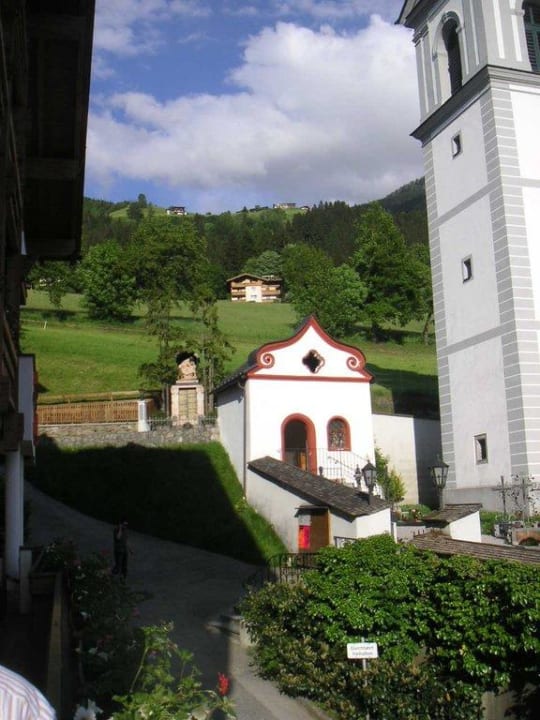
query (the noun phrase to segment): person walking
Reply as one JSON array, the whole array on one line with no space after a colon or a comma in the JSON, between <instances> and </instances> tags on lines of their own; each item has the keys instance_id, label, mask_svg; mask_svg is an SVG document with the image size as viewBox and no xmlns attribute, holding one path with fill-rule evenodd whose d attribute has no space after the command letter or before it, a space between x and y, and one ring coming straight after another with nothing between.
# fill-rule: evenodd
<instances>
[{"instance_id":1,"label":"person walking","mask_svg":"<svg viewBox=\"0 0 540 720\"><path fill-rule=\"evenodd\" d=\"M128 545L128 522L123 518L115 527L113 533L113 540L114 560L115 564L113 568L113 574L119 574L125 579L127 575Z\"/></svg>"}]
</instances>

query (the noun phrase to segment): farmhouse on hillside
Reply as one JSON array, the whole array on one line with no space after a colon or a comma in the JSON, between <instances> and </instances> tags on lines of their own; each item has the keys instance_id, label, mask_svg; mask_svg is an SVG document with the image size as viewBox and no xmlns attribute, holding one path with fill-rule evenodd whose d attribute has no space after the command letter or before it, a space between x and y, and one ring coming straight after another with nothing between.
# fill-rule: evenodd
<instances>
[{"instance_id":1,"label":"farmhouse on hillside","mask_svg":"<svg viewBox=\"0 0 540 720\"><path fill-rule=\"evenodd\" d=\"M242 273L227 280L227 286L231 301L236 302L274 302L281 300L282 290L282 279L273 275L259 277L259 276L247 273Z\"/></svg>"}]
</instances>

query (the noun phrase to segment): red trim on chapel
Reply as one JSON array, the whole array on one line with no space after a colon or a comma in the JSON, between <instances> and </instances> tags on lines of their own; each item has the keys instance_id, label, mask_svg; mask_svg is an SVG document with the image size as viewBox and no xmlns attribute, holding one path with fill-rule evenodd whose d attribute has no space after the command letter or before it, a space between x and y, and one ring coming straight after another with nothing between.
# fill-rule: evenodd
<instances>
[{"instance_id":1,"label":"red trim on chapel","mask_svg":"<svg viewBox=\"0 0 540 720\"><path fill-rule=\"evenodd\" d=\"M256 359L256 366L249 370L248 375L251 379L258 370L267 368L273 365L268 359L264 362L264 355L276 350L291 346L297 342L311 328L318 334L322 341L337 349L347 352L352 356L353 363L347 362L349 368L359 373L363 376L363 380L368 382L372 380L373 376L365 368L366 360L364 354L358 348L338 342L329 336L321 327L314 315L310 315L296 334L286 340L271 342L260 347L257 352ZM358 365L354 367L354 360L358 361ZM265 375L265 380L269 377Z\"/></svg>"}]
</instances>

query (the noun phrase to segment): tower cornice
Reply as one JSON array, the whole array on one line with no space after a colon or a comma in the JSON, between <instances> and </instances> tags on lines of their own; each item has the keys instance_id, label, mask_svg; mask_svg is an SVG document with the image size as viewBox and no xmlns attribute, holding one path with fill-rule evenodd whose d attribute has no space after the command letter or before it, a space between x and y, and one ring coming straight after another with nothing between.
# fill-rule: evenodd
<instances>
[{"instance_id":1,"label":"tower cornice","mask_svg":"<svg viewBox=\"0 0 540 720\"><path fill-rule=\"evenodd\" d=\"M540 89L540 74L502 67L489 65L484 67L465 84L457 93L453 95L411 133L412 137L416 138L424 145L450 124L454 120L493 84L500 82L507 84L521 85Z\"/></svg>"}]
</instances>

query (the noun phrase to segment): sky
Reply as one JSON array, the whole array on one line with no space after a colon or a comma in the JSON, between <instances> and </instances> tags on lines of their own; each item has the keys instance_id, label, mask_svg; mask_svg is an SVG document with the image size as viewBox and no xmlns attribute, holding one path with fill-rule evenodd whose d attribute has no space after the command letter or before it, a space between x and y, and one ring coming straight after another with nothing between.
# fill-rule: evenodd
<instances>
[{"instance_id":1,"label":"sky","mask_svg":"<svg viewBox=\"0 0 540 720\"><path fill-rule=\"evenodd\" d=\"M85 196L113 201L136 200L140 193L157 206L182 205L190 212L217 213L283 202L309 205L340 200L353 205L379 198L423 174L421 148L409 135L419 123L417 79L411 31L394 24L403 3L399 0L97 0L87 144Z\"/></svg>"}]
</instances>

